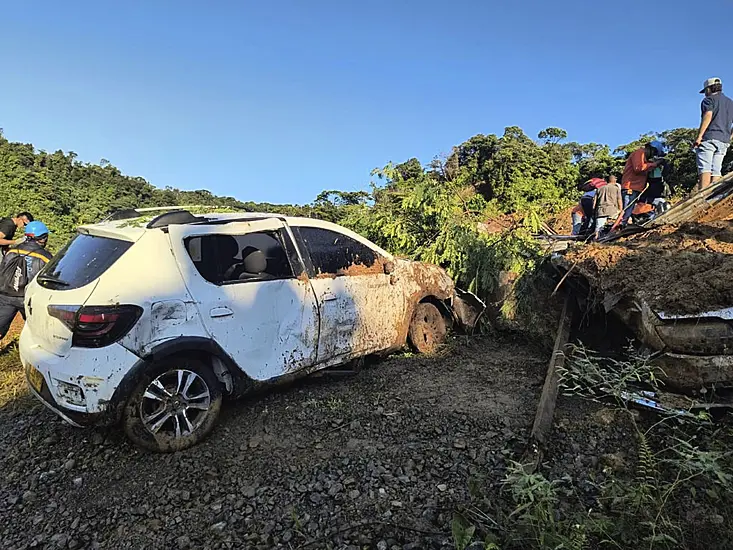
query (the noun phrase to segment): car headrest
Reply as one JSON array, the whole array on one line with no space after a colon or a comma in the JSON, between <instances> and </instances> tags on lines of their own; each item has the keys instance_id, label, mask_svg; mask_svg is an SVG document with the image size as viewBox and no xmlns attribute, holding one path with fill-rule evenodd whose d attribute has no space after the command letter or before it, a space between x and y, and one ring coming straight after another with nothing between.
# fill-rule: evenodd
<instances>
[{"instance_id":1,"label":"car headrest","mask_svg":"<svg viewBox=\"0 0 733 550\"><path fill-rule=\"evenodd\" d=\"M219 256L227 259L235 257L239 250L239 245L235 237L228 235L214 235L214 239L219 251Z\"/></svg>"},{"instance_id":2,"label":"car headrest","mask_svg":"<svg viewBox=\"0 0 733 550\"><path fill-rule=\"evenodd\" d=\"M263 252L259 250L255 250L251 252L244 258L243 263L244 270L248 273L255 274L259 274L265 271L267 267L267 261Z\"/></svg>"}]
</instances>

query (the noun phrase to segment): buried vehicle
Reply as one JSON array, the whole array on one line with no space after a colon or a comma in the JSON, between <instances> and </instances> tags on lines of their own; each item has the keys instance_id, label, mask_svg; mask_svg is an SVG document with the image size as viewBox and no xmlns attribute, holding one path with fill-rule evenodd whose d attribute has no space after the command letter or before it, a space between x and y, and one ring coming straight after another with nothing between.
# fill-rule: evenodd
<instances>
[{"instance_id":1,"label":"buried vehicle","mask_svg":"<svg viewBox=\"0 0 733 550\"><path fill-rule=\"evenodd\" d=\"M101 223L82 227L28 287L26 295L27 322L20 337L20 354L32 393L70 424L79 425L122 423L127 436L138 445L154 451L174 451L196 444L214 428L224 394L239 396L263 383L286 380L371 354L388 353L409 344L418 352L430 352L443 342L450 324L473 328L485 309L475 296L456 289L448 274L439 267L396 258L360 236L337 225L317 220L256 213L195 215L179 208L147 219L141 209L121 212Z\"/></svg>"},{"instance_id":2,"label":"buried vehicle","mask_svg":"<svg viewBox=\"0 0 733 550\"><path fill-rule=\"evenodd\" d=\"M733 173L652 219L601 239L601 242L568 247L568 239L560 237L554 244L552 263L563 276L571 292L584 302L600 305L605 312L614 315L636 338L655 365L661 367L660 377L669 391L695 397L722 407L733 406L730 390L733 386L733 213Z\"/></svg>"}]
</instances>

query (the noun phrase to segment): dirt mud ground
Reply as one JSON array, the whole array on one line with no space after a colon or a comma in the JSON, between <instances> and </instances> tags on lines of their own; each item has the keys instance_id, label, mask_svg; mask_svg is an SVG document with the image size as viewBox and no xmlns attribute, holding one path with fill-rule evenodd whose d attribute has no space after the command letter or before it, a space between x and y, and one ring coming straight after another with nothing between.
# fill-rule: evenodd
<instances>
[{"instance_id":1,"label":"dirt mud ground","mask_svg":"<svg viewBox=\"0 0 733 550\"><path fill-rule=\"evenodd\" d=\"M519 340L475 338L433 357L398 357L378 362L350 377L309 379L249 400L226 403L220 425L206 442L190 450L168 455L148 454L132 446L114 429L79 430L66 426L28 397L0 409L0 540L4 549L51 548L437 548L449 543L452 510L469 499L467 480L479 472L499 483L509 453L526 441L546 367L547 355Z\"/></svg>"},{"instance_id":2,"label":"dirt mud ground","mask_svg":"<svg viewBox=\"0 0 733 550\"><path fill-rule=\"evenodd\" d=\"M411 550L455 547L450 525L456 511L480 510L513 530L511 490L503 483L514 460L521 458L533 420L549 356L547 349L536 347L524 336L456 337L448 348L432 356L398 356L369 363L353 376L311 378L244 400L225 403L219 428L205 442L186 451L164 455L147 453L132 446L117 429L76 429L65 425L28 395L20 392L0 404L0 546L3 550L50 549L251 549ZM548 524L554 529L556 516L572 526L598 507L599 485L613 486L618 472L634 476L637 450L635 426L628 411L580 399L560 396L549 450L541 468L561 496ZM680 520L689 534L681 548L719 548L721 526L733 523L733 506L710 510L692 502L681 504ZM6 380L20 373L16 347L0 352L0 372ZM499 548L546 548L524 533L503 532L514 541ZM478 529L469 550L483 549L482 539L495 524L492 518ZM613 548L638 548L636 538L629 545L619 544ZM699 484L699 491L706 495L709 487ZM584 547L595 548L593 538Z\"/></svg>"},{"instance_id":3,"label":"dirt mud ground","mask_svg":"<svg viewBox=\"0 0 733 550\"><path fill-rule=\"evenodd\" d=\"M590 280L595 289L616 294L638 295L656 308L669 313L692 314L732 306L733 297L733 220L719 220L703 223L687 223L675 226L667 226L608 243L577 246L565 255L569 266L575 265L575 271Z\"/></svg>"}]
</instances>

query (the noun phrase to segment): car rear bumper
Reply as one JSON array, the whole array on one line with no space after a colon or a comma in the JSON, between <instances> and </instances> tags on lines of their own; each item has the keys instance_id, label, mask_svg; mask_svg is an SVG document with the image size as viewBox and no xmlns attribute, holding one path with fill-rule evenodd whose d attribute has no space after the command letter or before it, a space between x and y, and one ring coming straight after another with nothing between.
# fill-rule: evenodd
<instances>
[{"instance_id":1,"label":"car rear bumper","mask_svg":"<svg viewBox=\"0 0 733 550\"><path fill-rule=\"evenodd\" d=\"M30 391L49 408L71 424L79 426L106 424L114 423L117 418L117 407L112 406L115 391L120 384L124 376L140 360L137 356L118 344L96 349L72 348L67 357L60 357L45 350L35 342L32 333L26 326L21 334L19 345L20 356Z\"/></svg>"},{"instance_id":2,"label":"car rear bumper","mask_svg":"<svg viewBox=\"0 0 733 550\"><path fill-rule=\"evenodd\" d=\"M43 383L40 391L37 391L28 378L26 377L29 390L41 403L64 420L67 423L75 427L80 428L100 423L100 414L93 414L81 413L77 411L72 411L59 406L55 401L52 396L45 381Z\"/></svg>"}]
</instances>

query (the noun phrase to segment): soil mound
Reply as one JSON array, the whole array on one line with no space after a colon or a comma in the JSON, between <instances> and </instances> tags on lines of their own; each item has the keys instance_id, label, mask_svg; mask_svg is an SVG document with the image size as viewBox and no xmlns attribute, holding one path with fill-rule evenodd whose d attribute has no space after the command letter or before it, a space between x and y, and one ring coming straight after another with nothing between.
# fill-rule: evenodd
<instances>
[{"instance_id":1,"label":"soil mound","mask_svg":"<svg viewBox=\"0 0 733 550\"><path fill-rule=\"evenodd\" d=\"M733 306L733 221L719 220L706 223L685 223L675 226L667 226L605 244L591 244L571 250L565 255L569 265L576 264L574 270L587 277L596 290L624 295L636 295L644 299L655 309L674 314L692 314Z\"/></svg>"}]
</instances>

